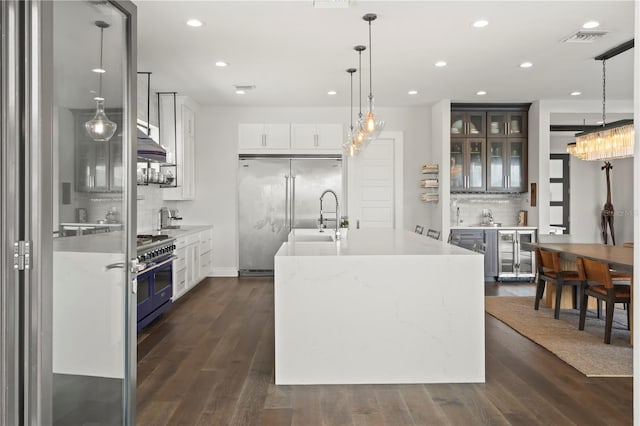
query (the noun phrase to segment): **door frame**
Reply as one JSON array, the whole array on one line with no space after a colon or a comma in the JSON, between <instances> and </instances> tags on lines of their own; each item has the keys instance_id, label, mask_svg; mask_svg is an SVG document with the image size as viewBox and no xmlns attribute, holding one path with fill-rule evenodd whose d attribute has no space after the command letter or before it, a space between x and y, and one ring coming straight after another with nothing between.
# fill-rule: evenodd
<instances>
[{"instance_id":1,"label":"door frame","mask_svg":"<svg viewBox=\"0 0 640 426\"><path fill-rule=\"evenodd\" d=\"M2 120L0 156L0 206L4 213L0 219L0 378L0 424L52 424L52 368L53 242L52 181L53 99L53 2L46 0L4 0L0 6L2 22L2 45L0 49L3 65L0 77L0 112ZM123 160L123 169L126 170L123 195L129 206L127 213L128 232L125 250L128 259L135 257L136 211L136 130L137 8L130 0L108 0L110 4L126 16L127 69L124 89L126 94L125 118L129 127L129 151ZM130 289L126 294L127 329L125 333L125 374L122 417L127 425L135 425L136 353L136 299ZM13 248L16 241L30 242L30 267L24 270L13 270ZM127 264L122 273L128 289L133 288L135 276Z\"/></svg>"},{"instance_id":2,"label":"door frame","mask_svg":"<svg viewBox=\"0 0 640 426\"><path fill-rule=\"evenodd\" d=\"M382 131L377 139L393 139L394 148L394 229L404 229L404 155L403 131ZM351 220L355 218L354 212L355 206L351 199L356 189L355 184L356 180L354 160L347 155L343 156L348 160L344 162L347 169L347 177L346 182L342 184L347 188L346 194L347 207L350 223L350 227L355 223Z\"/></svg>"}]
</instances>

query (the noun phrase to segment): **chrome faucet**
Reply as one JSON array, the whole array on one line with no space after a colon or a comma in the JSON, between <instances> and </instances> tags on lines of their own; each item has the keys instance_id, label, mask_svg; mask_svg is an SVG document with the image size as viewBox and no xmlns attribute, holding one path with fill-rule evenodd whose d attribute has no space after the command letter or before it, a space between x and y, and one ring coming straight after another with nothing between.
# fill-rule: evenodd
<instances>
[{"instance_id":1,"label":"chrome faucet","mask_svg":"<svg viewBox=\"0 0 640 426\"><path fill-rule=\"evenodd\" d=\"M324 222L323 199L326 194L329 193L333 194L335 201L335 236L336 240L340 240L339 221L340 216L339 213L339 206L337 194L331 189L327 189L321 194L320 199L320 217L319 222L320 228L320 232L323 232Z\"/></svg>"}]
</instances>

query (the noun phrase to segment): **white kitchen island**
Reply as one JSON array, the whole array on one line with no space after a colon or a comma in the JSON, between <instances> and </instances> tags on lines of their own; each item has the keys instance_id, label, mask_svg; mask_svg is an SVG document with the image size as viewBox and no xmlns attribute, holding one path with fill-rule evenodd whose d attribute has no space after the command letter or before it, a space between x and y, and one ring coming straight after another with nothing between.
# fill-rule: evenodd
<instances>
[{"instance_id":1,"label":"white kitchen island","mask_svg":"<svg viewBox=\"0 0 640 426\"><path fill-rule=\"evenodd\" d=\"M350 230L348 236L338 241L310 241L309 232L300 231L301 238L297 240L294 232L275 255L275 384L439 383L485 382L483 256L479 254L407 231L371 230Z\"/></svg>"}]
</instances>

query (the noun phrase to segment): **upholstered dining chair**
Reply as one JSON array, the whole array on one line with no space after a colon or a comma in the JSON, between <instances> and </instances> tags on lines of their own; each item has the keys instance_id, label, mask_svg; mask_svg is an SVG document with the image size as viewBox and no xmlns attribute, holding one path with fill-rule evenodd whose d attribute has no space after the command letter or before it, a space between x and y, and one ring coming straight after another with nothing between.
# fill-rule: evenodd
<instances>
[{"instance_id":1,"label":"upholstered dining chair","mask_svg":"<svg viewBox=\"0 0 640 426\"><path fill-rule=\"evenodd\" d=\"M441 232L433 229L428 229L426 235L431 238L435 239L439 239Z\"/></svg>"},{"instance_id":2,"label":"upholstered dining chair","mask_svg":"<svg viewBox=\"0 0 640 426\"><path fill-rule=\"evenodd\" d=\"M424 230L424 227L419 225L416 225L414 232L418 234L423 234Z\"/></svg>"},{"instance_id":3,"label":"upholstered dining chair","mask_svg":"<svg viewBox=\"0 0 640 426\"><path fill-rule=\"evenodd\" d=\"M577 271L570 271L562 270L560 266L560 258L558 252L537 248L535 250L536 260L538 267L538 279L534 309L538 311L541 299L547 282L555 284L556 290L554 318L559 320L562 292L563 287L569 285L574 287L573 296L573 307L577 308L577 302L575 294L581 282Z\"/></svg>"},{"instance_id":4,"label":"upholstered dining chair","mask_svg":"<svg viewBox=\"0 0 640 426\"><path fill-rule=\"evenodd\" d=\"M604 300L606 312L604 342L610 345L615 303L630 304L630 285L622 284L614 284L610 269L607 263L584 258L578 258L577 263L579 276L582 281L580 293L580 311L579 330L584 330L586 316L588 297L591 296L596 298L599 304L600 300ZM630 319L629 310L627 309L627 319L628 329Z\"/></svg>"}]
</instances>

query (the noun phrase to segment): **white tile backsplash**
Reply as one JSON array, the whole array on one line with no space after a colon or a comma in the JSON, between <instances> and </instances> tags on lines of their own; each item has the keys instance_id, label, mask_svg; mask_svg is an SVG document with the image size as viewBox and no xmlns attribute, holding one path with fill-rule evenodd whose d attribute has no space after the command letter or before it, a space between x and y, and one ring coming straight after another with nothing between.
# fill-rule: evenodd
<instances>
[{"instance_id":1,"label":"white tile backsplash","mask_svg":"<svg viewBox=\"0 0 640 426\"><path fill-rule=\"evenodd\" d=\"M143 186L137 186L138 197L137 206L137 233L148 233L158 229L158 213L161 207L165 206L167 203L163 200L162 189L156 185Z\"/></svg>"},{"instance_id":2,"label":"white tile backsplash","mask_svg":"<svg viewBox=\"0 0 640 426\"><path fill-rule=\"evenodd\" d=\"M491 210L495 222L504 224L502 226L512 226L517 224L518 211L527 209L528 199L528 193L521 194L451 194L450 209L451 226L456 226L456 220L457 208L460 208L460 226L473 226L482 223L482 210L487 209Z\"/></svg>"}]
</instances>

